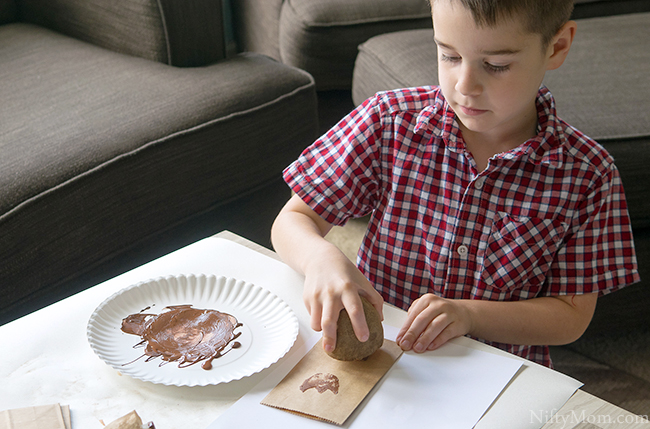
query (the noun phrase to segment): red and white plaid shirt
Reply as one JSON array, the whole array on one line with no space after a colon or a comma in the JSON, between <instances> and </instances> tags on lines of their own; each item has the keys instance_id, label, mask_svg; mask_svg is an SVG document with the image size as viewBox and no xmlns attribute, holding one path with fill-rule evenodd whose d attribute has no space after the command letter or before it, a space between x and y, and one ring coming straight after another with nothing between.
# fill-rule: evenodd
<instances>
[{"instance_id":1,"label":"red and white plaid shirt","mask_svg":"<svg viewBox=\"0 0 650 429\"><path fill-rule=\"evenodd\" d=\"M288 184L309 206L330 223L341 226L350 218L373 214L358 256L357 265L388 302L406 310L421 294L432 293L445 298L512 301L544 296L598 292L601 296L639 280L631 229L623 188L612 158L600 145L557 118L552 94L542 86L537 97L538 135L514 149L492 157L486 170L480 172L466 147L453 112L437 86L382 92L366 101L308 148L283 174ZM550 367L548 347L488 343Z\"/></svg>"}]
</instances>

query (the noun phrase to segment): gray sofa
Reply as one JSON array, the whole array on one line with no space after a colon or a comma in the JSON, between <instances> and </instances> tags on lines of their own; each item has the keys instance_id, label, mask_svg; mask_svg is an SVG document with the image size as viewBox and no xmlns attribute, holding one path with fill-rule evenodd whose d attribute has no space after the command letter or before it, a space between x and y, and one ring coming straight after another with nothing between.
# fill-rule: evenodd
<instances>
[{"instance_id":1,"label":"gray sofa","mask_svg":"<svg viewBox=\"0 0 650 429\"><path fill-rule=\"evenodd\" d=\"M310 74L257 53L226 54L222 2L211 0L0 0L0 325L170 251L226 228L267 246L271 222L289 195L279 173L317 134L317 102L314 82Z\"/></svg>"}]
</instances>

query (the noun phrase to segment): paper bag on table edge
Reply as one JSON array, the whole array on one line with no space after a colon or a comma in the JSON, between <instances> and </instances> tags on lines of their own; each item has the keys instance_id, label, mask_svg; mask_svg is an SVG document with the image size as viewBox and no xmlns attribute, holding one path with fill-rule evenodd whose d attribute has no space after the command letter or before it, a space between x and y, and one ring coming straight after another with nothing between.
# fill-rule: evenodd
<instances>
[{"instance_id":1,"label":"paper bag on table edge","mask_svg":"<svg viewBox=\"0 0 650 429\"><path fill-rule=\"evenodd\" d=\"M44 429L71 429L70 409L68 405L52 404L51 405L28 407L17 409L13 409L0 412L0 429L29 429L33 428Z\"/></svg>"},{"instance_id":2,"label":"paper bag on table edge","mask_svg":"<svg viewBox=\"0 0 650 429\"><path fill-rule=\"evenodd\" d=\"M342 425L372 389L389 370L402 353L401 348L393 341L385 340L381 348L365 360L359 361L340 361L332 358L323 351L321 340L314 346L273 390L262 400L261 404L286 411L306 417L331 423L338 425ZM303 391L301 387L305 381L316 374L333 375L338 379L338 393L334 393L334 388L322 388L320 393L316 388L309 388Z\"/></svg>"}]
</instances>

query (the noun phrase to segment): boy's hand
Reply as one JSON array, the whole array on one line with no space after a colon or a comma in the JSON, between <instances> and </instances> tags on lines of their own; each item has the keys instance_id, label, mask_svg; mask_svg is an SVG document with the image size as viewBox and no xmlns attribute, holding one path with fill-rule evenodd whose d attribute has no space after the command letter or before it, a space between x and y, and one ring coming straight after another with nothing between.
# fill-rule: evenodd
<instances>
[{"instance_id":1,"label":"boy's hand","mask_svg":"<svg viewBox=\"0 0 650 429\"><path fill-rule=\"evenodd\" d=\"M469 311L463 306L462 301L445 299L432 294L425 294L413 302L409 308L406 322L397 335L396 342L404 351L413 350L418 353L436 349L451 339L465 335L471 331L473 322Z\"/></svg>"},{"instance_id":2,"label":"boy's hand","mask_svg":"<svg viewBox=\"0 0 650 429\"><path fill-rule=\"evenodd\" d=\"M360 295L365 297L377 310L383 320L383 299L361 272L338 248L324 238L333 226L315 212L297 195L293 195L281 211L274 223L272 230L272 239L274 247L283 260L299 272L305 275L305 286L302 298L311 317L311 328L317 331L323 331L323 346L326 351L332 351L336 344L336 333L339 314L343 307L348 311L355 334L360 340L367 339L369 335Z\"/></svg>"},{"instance_id":3,"label":"boy's hand","mask_svg":"<svg viewBox=\"0 0 650 429\"><path fill-rule=\"evenodd\" d=\"M369 333L360 296L364 296L378 311L383 320L383 299L366 278L348 258L338 251L334 251L326 260L322 260L315 264L310 264L309 268L305 273L305 285L303 295L303 299L307 309L311 316L311 326L314 330L323 332L323 347L325 351L331 352L336 347L336 340L337 324L340 311L345 308L350 318L356 336L362 342L368 339Z\"/></svg>"}]
</instances>

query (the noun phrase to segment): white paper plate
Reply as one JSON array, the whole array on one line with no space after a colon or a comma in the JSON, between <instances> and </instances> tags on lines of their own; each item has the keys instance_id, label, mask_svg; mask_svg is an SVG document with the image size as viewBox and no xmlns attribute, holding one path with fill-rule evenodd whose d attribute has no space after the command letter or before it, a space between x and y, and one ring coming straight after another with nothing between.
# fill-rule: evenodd
<instances>
[{"instance_id":1,"label":"white paper plate","mask_svg":"<svg viewBox=\"0 0 650 429\"><path fill-rule=\"evenodd\" d=\"M299 325L295 314L285 302L270 292L252 284L230 278L199 275L179 275L151 280L128 287L110 297L98 306L90 318L87 329L88 340L93 351L103 360L121 373L139 379L155 383L180 386L201 386L225 383L252 375L270 366L287 353L297 338ZM211 370L203 370L200 363L182 368L173 362L160 366L160 357L147 362L143 359L132 362L143 354L143 348L132 348L140 341L140 337L122 332L121 327L122 320L130 314L138 313L150 306L146 313L159 314L166 306L190 304L195 308L210 309L232 314L244 325L235 330L242 333L237 340L242 346L213 361Z\"/></svg>"}]
</instances>

